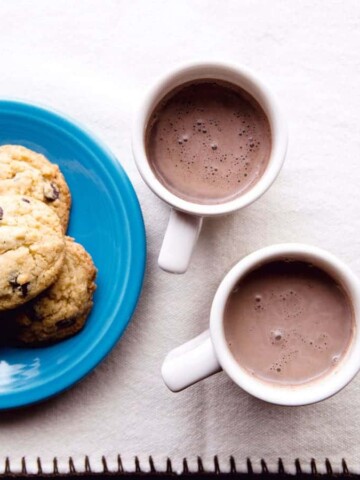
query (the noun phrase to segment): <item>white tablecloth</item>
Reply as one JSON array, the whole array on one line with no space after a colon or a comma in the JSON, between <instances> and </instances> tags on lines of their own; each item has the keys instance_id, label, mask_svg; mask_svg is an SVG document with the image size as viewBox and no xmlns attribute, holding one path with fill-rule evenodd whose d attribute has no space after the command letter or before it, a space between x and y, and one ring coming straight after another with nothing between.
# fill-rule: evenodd
<instances>
[{"instance_id":1,"label":"white tablecloth","mask_svg":"<svg viewBox=\"0 0 360 480\"><path fill-rule=\"evenodd\" d=\"M360 3L356 0L301 1L273 0L148 0L31 0L0 0L0 96L39 102L69 114L95 132L113 150L131 178L141 201L146 224L148 243L148 266L143 294L130 328L109 357L84 381L66 393L43 404L19 411L0 413L0 472L10 463L11 471L20 471L24 456L28 472L37 472L39 456L43 472L52 472L56 456L59 472L68 472L70 456L77 471L84 471L86 455L93 471L103 471L103 456L109 470L117 470L119 454L125 470L134 471L136 455L142 470L150 470L149 455L157 470L164 470L169 456L173 469L180 472L186 457L189 469L196 470L199 455L206 470L213 470L216 455L222 471L229 471L231 454L239 471L246 470L246 458L251 459L254 471L260 470L261 458L273 472L280 456L287 471L294 472L296 457L306 472L313 457L322 472L328 457L335 472L340 470L343 457L351 471L360 473L360 377L334 398L313 406L289 409L264 404L238 389L223 372L179 394L171 394L162 383L159 369L167 351L202 331L206 327L211 299L222 277L234 262L253 250L276 242L299 241L319 245L337 254L360 275L360 217L359 213L360 146L359 123L360 101ZM158 270L157 258L169 211L142 183L133 162L130 141L131 114L140 93L160 75L181 61L208 58L228 59L254 68L279 96L290 126L290 143L285 167L271 190L252 206L225 218L206 221L189 271L184 276L173 276Z\"/></svg>"}]
</instances>

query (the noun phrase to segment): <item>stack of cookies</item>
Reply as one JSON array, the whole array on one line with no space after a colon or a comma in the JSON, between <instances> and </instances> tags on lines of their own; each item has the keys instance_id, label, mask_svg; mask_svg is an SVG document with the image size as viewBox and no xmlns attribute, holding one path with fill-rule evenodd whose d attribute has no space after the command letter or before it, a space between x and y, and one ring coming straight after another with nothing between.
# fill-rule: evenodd
<instances>
[{"instance_id":1,"label":"stack of cookies","mask_svg":"<svg viewBox=\"0 0 360 480\"><path fill-rule=\"evenodd\" d=\"M2 326L6 332L6 337L19 343L30 345L48 344L68 337L81 330L92 307L95 288L96 269L90 256L82 246L66 235L71 203L71 196L69 188L58 166L51 163L46 157L21 146L6 145L0 147L0 337Z\"/></svg>"}]
</instances>

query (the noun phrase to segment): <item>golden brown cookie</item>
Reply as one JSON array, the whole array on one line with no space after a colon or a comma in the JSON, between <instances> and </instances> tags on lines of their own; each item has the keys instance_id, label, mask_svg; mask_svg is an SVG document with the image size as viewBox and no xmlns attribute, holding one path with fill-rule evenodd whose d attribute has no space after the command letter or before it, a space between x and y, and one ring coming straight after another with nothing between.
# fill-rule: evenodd
<instances>
[{"instance_id":1,"label":"golden brown cookie","mask_svg":"<svg viewBox=\"0 0 360 480\"><path fill-rule=\"evenodd\" d=\"M31 197L15 195L0 196L0 311L16 307L30 300L47 288L54 282L63 264L65 244L62 228L59 218L55 212L42 202Z\"/></svg>"},{"instance_id":2,"label":"golden brown cookie","mask_svg":"<svg viewBox=\"0 0 360 480\"><path fill-rule=\"evenodd\" d=\"M44 156L22 146L14 145L4 145L0 147L0 195L13 194L17 194L30 196L44 202L58 214L65 233L67 228L71 203L71 195L67 184L58 166L52 163Z\"/></svg>"},{"instance_id":3,"label":"golden brown cookie","mask_svg":"<svg viewBox=\"0 0 360 480\"><path fill-rule=\"evenodd\" d=\"M73 335L81 330L93 305L93 294L96 288L95 281L97 271L90 256L81 245L75 242L70 237L66 237L66 246L64 263L59 275L54 284L36 298L19 309L13 312L15 316L15 320L19 328L16 335L18 340L23 343L37 345L43 343L51 343Z\"/></svg>"}]
</instances>

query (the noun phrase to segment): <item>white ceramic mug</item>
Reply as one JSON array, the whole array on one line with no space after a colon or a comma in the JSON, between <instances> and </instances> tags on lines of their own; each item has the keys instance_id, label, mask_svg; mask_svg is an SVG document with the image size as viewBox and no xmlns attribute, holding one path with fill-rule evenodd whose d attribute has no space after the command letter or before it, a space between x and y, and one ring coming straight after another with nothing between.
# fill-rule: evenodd
<instances>
[{"instance_id":1,"label":"white ceramic mug","mask_svg":"<svg viewBox=\"0 0 360 480\"><path fill-rule=\"evenodd\" d=\"M172 207L170 218L158 260L159 266L164 270L175 273L184 273L187 268L201 228L203 217L226 214L247 206L264 194L274 181L278 174L284 161L287 145L287 130L282 116L272 93L257 77L245 67L217 62L187 64L171 72L155 84L145 96L134 120L132 135L132 144L134 157L141 176L153 192ZM248 191L238 197L219 204L203 204L190 202L178 197L164 186L155 175L148 161L145 145L145 133L149 119L155 107L164 96L177 86L197 79L214 79L226 81L239 86L251 94L261 105L268 118L271 130L272 148L267 168L257 183Z\"/></svg>"},{"instance_id":2,"label":"white ceramic mug","mask_svg":"<svg viewBox=\"0 0 360 480\"><path fill-rule=\"evenodd\" d=\"M179 391L223 369L236 384L249 393L265 401L276 404L290 406L311 404L325 399L336 393L349 383L358 372L360 368L360 283L358 278L344 263L328 252L313 246L301 244L280 244L261 249L249 255L236 264L225 277L218 288L212 304L210 316L210 329L202 334L170 352L167 356L162 367L162 376L167 386L173 391ZM241 278L257 267L270 261L284 258L295 259L308 262L322 269L337 280L346 290L353 305L355 322L354 334L350 345L343 359L326 375L304 384L293 386L274 384L259 379L252 375L236 361L228 347L224 331L224 313L227 300L232 291Z\"/></svg>"}]
</instances>

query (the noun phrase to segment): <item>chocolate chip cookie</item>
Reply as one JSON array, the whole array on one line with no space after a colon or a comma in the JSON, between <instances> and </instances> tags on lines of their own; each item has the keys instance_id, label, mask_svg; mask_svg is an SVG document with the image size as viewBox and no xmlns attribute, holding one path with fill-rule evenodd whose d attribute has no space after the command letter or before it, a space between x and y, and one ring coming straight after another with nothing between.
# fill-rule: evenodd
<instances>
[{"instance_id":1,"label":"chocolate chip cookie","mask_svg":"<svg viewBox=\"0 0 360 480\"><path fill-rule=\"evenodd\" d=\"M30 196L44 202L58 214L65 233L67 228L71 203L71 195L67 184L58 166L52 163L44 156L22 146L12 145L4 145L0 147L0 195L13 194L17 194Z\"/></svg>"},{"instance_id":2,"label":"chocolate chip cookie","mask_svg":"<svg viewBox=\"0 0 360 480\"><path fill-rule=\"evenodd\" d=\"M0 311L14 308L30 300L51 285L55 280L63 264L65 245L62 227L58 215L44 203L31 197L18 195L0 196Z\"/></svg>"},{"instance_id":3,"label":"chocolate chip cookie","mask_svg":"<svg viewBox=\"0 0 360 480\"><path fill-rule=\"evenodd\" d=\"M54 284L36 298L19 309L13 312L18 329L17 339L22 343L35 345L54 342L73 335L82 329L93 304L93 294L96 288L95 281L97 271L90 256L81 245L77 243L70 237L66 237L66 245L64 263L59 275Z\"/></svg>"}]
</instances>

